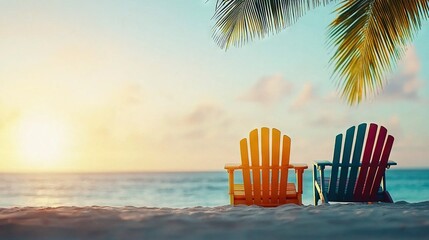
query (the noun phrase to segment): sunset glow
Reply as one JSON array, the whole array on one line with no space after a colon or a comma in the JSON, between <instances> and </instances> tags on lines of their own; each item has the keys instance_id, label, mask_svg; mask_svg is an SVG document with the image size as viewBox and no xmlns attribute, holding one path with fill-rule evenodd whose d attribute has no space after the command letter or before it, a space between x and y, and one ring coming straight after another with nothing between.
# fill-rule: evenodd
<instances>
[{"instance_id":1,"label":"sunset glow","mask_svg":"<svg viewBox=\"0 0 429 240\"><path fill-rule=\"evenodd\" d=\"M17 135L18 153L23 159L27 166L31 166L37 168L50 168L61 165L61 161L64 157L66 148L69 140L68 135L67 128L63 122L47 117L29 117L22 120L19 124Z\"/></svg>"},{"instance_id":2,"label":"sunset glow","mask_svg":"<svg viewBox=\"0 0 429 240\"><path fill-rule=\"evenodd\" d=\"M225 52L215 42L212 35L213 17L216 1L106 1L101 12L99 1L29 1L25 5L19 1L0 1L2 16L0 20L0 114L0 172L30 172L34 171L85 172L175 171L222 170L225 163L240 160L239 141L253 129L262 127L277 128L291 137L291 160L310 164L316 159L330 158L334 137L348 127L373 122L386 127L396 137L391 159L401 162L401 167L416 167L427 166L429 130L427 125L429 96L429 44L429 26L427 21L387 80L383 91L354 107L346 105L331 78L332 71L329 64L332 52L327 46L327 27L334 17L335 4L310 11L295 24L278 34L248 44L240 48L232 47Z\"/></svg>"}]
</instances>

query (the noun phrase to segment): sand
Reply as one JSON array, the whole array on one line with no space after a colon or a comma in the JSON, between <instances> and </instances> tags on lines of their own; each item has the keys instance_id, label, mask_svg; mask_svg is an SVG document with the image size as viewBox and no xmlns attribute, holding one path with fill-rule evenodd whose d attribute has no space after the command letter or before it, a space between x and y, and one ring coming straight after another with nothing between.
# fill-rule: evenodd
<instances>
[{"instance_id":1,"label":"sand","mask_svg":"<svg viewBox=\"0 0 429 240\"><path fill-rule=\"evenodd\" d=\"M369 239L429 239L429 201L418 203L398 202L394 204L337 204L314 206L285 205L277 208L264 208L253 206L241 206L237 207L225 206L211 208L207 207L199 207L179 209L167 208L123 207L72 207L38 208L31 207L17 208L6 208L0 209L0 239L148 239L284 239L290 237L297 237L301 239L360 239L364 238Z\"/></svg>"}]
</instances>

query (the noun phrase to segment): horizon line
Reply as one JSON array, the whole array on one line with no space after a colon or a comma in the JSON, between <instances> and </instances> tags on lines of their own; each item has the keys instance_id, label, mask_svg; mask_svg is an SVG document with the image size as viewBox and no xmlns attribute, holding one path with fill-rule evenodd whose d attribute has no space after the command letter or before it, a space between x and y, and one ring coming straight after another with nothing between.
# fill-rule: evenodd
<instances>
[{"instance_id":1,"label":"horizon line","mask_svg":"<svg viewBox=\"0 0 429 240\"><path fill-rule=\"evenodd\" d=\"M22 171L0 171L0 175L7 174L128 174L151 173L206 173L223 172L227 171L223 170L148 170L126 171L60 171ZM420 167L397 167L388 169L388 171L403 170L429 170L429 166L422 166Z\"/></svg>"}]
</instances>

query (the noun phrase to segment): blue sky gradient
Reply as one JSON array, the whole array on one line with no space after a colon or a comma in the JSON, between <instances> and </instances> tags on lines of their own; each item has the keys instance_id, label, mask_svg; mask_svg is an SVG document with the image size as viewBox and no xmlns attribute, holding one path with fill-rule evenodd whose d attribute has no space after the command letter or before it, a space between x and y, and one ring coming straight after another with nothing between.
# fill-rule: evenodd
<instances>
[{"instance_id":1,"label":"blue sky gradient","mask_svg":"<svg viewBox=\"0 0 429 240\"><path fill-rule=\"evenodd\" d=\"M327 47L327 27L334 17L335 4L310 11L294 25L276 35L225 51L219 48L212 38L213 17L215 1L0 1L2 12L0 19L0 127L0 158L10 160L0 163L0 171L58 171L221 170L225 162L239 162L239 140L247 135L252 129L264 126L277 128L292 138L292 161L310 164L314 159L331 159L335 135L360 122L375 122L385 126L396 139L391 156L402 167L429 167L428 95L429 65L429 25L426 21L404 57L390 76L383 92L366 100L357 106L350 106L340 97L335 83L330 77L332 69L328 62L334 50ZM20 153L20 141L18 136L24 122L31 122L35 119L53 119L65 129L63 149L56 159L41 164ZM47 135L33 140L42 142Z\"/></svg>"}]
</instances>

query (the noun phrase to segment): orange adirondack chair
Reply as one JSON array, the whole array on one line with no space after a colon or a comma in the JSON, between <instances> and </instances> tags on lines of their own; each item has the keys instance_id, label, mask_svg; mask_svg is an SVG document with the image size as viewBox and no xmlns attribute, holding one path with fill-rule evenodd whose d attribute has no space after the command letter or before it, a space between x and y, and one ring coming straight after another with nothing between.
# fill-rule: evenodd
<instances>
[{"instance_id":1,"label":"orange adirondack chair","mask_svg":"<svg viewBox=\"0 0 429 240\"><path fill-rule=\"evenodd\" d=\"M281 144L281 132L277 129L273 128L271 132L271 142L270 139L270 129L265 127L261 129L261 139L259 140L258 128L251 131L249 136L250 142L244 137L240 142L241 158L242 164L226 164L225 167L229 175L229 192L231 205L237 205L241 204L250 205L257 205L267 207L275 207L283 204L292 203L302 205L302 195L303 191L302 180L304 170L309 167L305 164L289 164L290 154L290 148L291 140L287 135L283 135L283 140ZM241 170L243 175L243 184L236 184L234 181L234 170ZM295 169L297 188L294 183L288 183L288 173L291 168ZM251 161L249 161L249 146L250 148L250 157ZM280 146L282 146L282 150L280 153Z\"/></svg>"}]
</instances>

